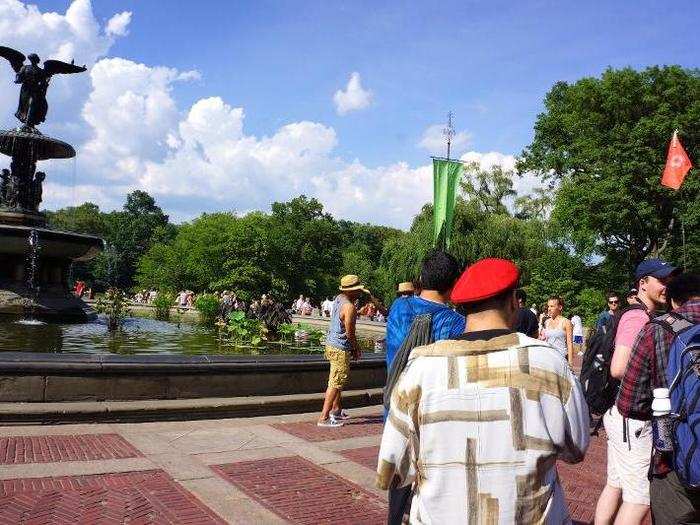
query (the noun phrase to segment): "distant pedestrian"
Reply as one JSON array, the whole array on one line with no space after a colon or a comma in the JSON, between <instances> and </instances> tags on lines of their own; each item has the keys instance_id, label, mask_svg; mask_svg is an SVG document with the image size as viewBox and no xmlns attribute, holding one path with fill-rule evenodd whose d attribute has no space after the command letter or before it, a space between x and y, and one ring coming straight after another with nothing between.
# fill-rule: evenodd
<instances>
[{"instance_id":1,"label":"distant pedestrian","mask_svg":"<svg viewBox=\"0 0 700 525\"><path fill-rule=\"evenodd\" d=\"M615 313L618 309L620 305L619 296L614 293L609 293L607 296L607 309L600 313L597 320L596 325L596 330L600 329L604 326L611 320Z\"/></svg>"},{"instance_id":2,"label":"distant pedestrian","mask_svg":"<svg viewBox=\"0 0 700 525\"><path fill-rule=\"evenodd\" d=\"M342 408L341 399L342 391L349 381L350 363L350 357L357 361L361 355L355 334L357 312L354 302L364 293L370 294L356 275L346 275L341 279L339 289L341 293L336 296L333 306L333 311L326 340L325 358L330 362L329 378L322 411L317 424L323 427L338 427L343 425L343 421L350 417Z\"/></svg>"},{"instance_id":3,"label":"distant pedestrian","mask_svg":"<svg viewBox=\"0 0 700 525\"><path fill-rule=\"evenodd\" d=\"M397 291L397 297L413 296L415 293L415 288L412 282L406 281L407 282L402 282L398 284Z\"/></svg>"},{"instance_id":4,"label":"distant pedestrian","mask_svg":"<svg viewBox=\"0 0 700 525\"><path fill-rule=\"evenodd\" d=\"M526 307L526 303L527 297L526 292L522 289L516 290L516 295L518 302L518 316L516 328L517 332L522 333L533 338L538 338L538 322L536 314Z\"/></svg>"},{"instance_id":5,"label":"distant pedestrian","mask_svg":"<svg viewBox=\"0 0 700 525\"><path fill-rule=\"evenodd\" d=\"M638 291L636 288L633 288L627 293L626 300L628 304L629 305L638 303L637 296Z\"/></svg>"},{"instance_id":6,"label":"distant pedestrian","mask_svg":"<svg viewBox=\"0 0 700 525\"><path fill-rule=\"evenodd\" d=\"M410 523L456 524L479 523L570 523L569 513L557 472L557 460L575 463L582 461L589 442L589 414L579 383L562 356L550 347L513 331L519 312L515 295L520 273L512 262L500 259L485 259L475 263L462 274L451 294L451 302L462 305L467 317L466 332L454 340L440 341L413 349L407 365L392 394L390 410L383 432L377 467L377 486L382 489L404 487L416 484L411 506Z\"/></svg>"},{"instance_id":7,"label":"distant pedestrian","mask_svg":"<svg viewBox=\"0 0 700 525\"><path fill-rule=\"evenodd\" d=\"M546 320L543 332L543 339L555 348L567 359L569 363L573 363L573 330L572 323L562 315L564 303L562 298L558 296L551 296L547 303L548 313L548 319Z\"/></svg>"},{"instance_id":8,"label":"distant pedestrian","mask_svg":"<svg viewBox=\"0 0 700 525\"><path fill-rule=\"evenodd\" d=\"M576 313L571 317L571 322L573 330L573 341L574 349L578 355L582 355L582 350L584 342L584 330L582 318Z\"/></svg>"}]
</instances>

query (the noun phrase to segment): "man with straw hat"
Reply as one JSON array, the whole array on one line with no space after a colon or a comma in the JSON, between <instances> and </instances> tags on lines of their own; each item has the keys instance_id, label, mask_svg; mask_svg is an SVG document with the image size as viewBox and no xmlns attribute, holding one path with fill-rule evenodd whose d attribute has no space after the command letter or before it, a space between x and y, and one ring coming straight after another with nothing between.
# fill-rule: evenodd
<instances>
[{"instance_id":1,"label":"man with straw hat","mask_svg":"<svg viewBox=\"0 0 700 525\"><path fill-rule=\"evenodd\" d=\"M397 290L397 297L413 296L415 293L415 287L411 281L406 281L408 282L403 282L399 283Z\"/></svg>"},{"instance_id":2,"label":"man with straw hat","mask_svg":"<svg viewBox=\"0 0 700 525\"><path fill-rule=\"evenodd\" d=\"M340 293L334 299L329 329L326 339L325 357L330 362L330 373L322 411L317 424L322 427L340 427L349 416L341 407L341 394L349 379L350 355L355 360L359 359L361 354L355 335L355 329L357 313L354 302L363 293L371 294L364 286L357 275L347 275L341 278L339 289Z\"/></svg>"},{"instance_id":3,"label":"man with straw hat","mask_svg":"<svg viewBox=\"0 0 700 525\"><path fill-rule=\"evenodd\" d=\"M451 292L451 303L463 305L468 320L465 333L452 340L444 340L413 349L407 364L392 393L390 411L384 429L379 456L377 485L383 489L414 485L410 523L571 523L556 468L557 459L572 463L581 462L589 442L589 414L579 383L562 355L546 343L514 331L518 309L515 292L519 281L519 271L513 262L502 259L484 259L473 264L461 276Z\"/></svg>"}]
</instances>

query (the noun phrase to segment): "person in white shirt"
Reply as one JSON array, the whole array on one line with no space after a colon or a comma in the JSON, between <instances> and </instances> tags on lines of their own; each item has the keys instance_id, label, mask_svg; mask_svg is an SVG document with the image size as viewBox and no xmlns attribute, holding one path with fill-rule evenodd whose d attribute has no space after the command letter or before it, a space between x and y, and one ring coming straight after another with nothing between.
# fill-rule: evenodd
<instances>
[{"instance_id":1,"label":"person in white shirt","mask_svg":"<svg viewBox=\"0 0 700 525\"><path fill-rule=\"evenodd\" d=\"M582 349L584 341L584 329L581 317L576 313L572 316L571 321L573 329L573 343L578 355L582 355Z\"/></svg>"},{"instance_id":2,"label":"person in white shirt","mask_svg":"<svg viewBox=\"0 0 700 525\"><path fill-rule=\"evenodd\" d=\"M332 313L333 305L333 301L331 301L327 296L326 298L322 304L322 315L326 317L331 317Z\"/></svg>"}]
</instances>

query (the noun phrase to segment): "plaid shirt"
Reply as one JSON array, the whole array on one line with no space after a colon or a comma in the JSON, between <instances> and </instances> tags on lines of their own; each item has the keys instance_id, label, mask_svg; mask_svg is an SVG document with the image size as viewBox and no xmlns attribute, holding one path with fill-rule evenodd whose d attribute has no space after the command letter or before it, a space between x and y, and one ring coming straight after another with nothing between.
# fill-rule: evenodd
<instances>
[{"instance_id":1,"label":"plaid shirt","mask_svg":"<svg viewBox=\"0 0 700 525\"><path fill-rule=\"evenodd\" d=\"M666 373L669 351L674 335L671 331L655 323L650 322L645 325L638 335L633 346L631 356L621 383L616 405L620 413L627 417L640 420L650 420L652 415L651 404L653 400L653 388L668 388ZM691 300L674 311L693 323L700 323L700 300Z\"/></svg>"}]
</instances>

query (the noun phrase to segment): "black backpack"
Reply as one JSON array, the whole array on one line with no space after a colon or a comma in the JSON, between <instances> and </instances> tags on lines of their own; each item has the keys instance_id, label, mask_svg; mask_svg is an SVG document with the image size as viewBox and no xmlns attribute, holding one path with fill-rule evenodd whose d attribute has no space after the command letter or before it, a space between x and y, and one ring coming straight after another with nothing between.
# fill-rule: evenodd
<instances>
[{"instance_id":1,"label":"black backpack","mask_svg":"<svg viewBox=\"0 0 700 525\"><path fill-rule=\"evenodd\" d=\"M588 339L585 352L583 356L580 380L586 401L591 414L601 416L614 405L618 393L620 381L612 377L610 373L610 367L615 345L615 337L620 320L623 314L631 310L640 309L647 311L646 305L634 304L626 307L619 311L601 327Z\"/></svg>"}]
</instances>

